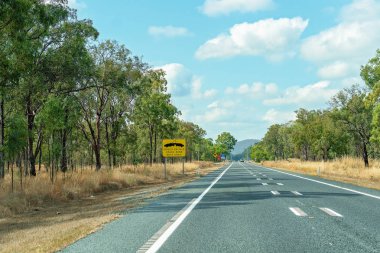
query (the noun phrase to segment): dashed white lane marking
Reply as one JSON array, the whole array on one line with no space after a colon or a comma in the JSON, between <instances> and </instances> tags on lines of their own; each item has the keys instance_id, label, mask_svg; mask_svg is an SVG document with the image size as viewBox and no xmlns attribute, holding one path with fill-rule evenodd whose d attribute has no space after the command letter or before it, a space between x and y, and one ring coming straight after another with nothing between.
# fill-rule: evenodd
<instances>
[{"instance_id":1,"label":"dashed white lane marking","mask_svg":"<svg viewBox=\"0 0 380 253\"><path fill-rule=\"evenodd\" d=\"M282 186L284 185L281 183L277 183L277 185Z\"/></svg>"},{"instance_id":2,"label":"dashed white lane marking","mask_svg":"<svg viewBox=\"0 0 380 253\"><path fill-rule=\"evenodd\" d=\"M166 241L174 232L185 219L202 199L207 193L220 179L229 169L232 165L234 163L231 163L210 185L207 189L205 189L201 195L189 204L189 206L184 210L182 212L176 220L162 233L157 239L145 252L149 253L153 253L157 252Z\"/></svg>"},{"instance_id":3,"label":"dashed white lane marking","mask_svg":"<svg viewBox=\"0 0 380 253\"><path fill-rule=\"evenodd\" d=\"M319 208L319 209L328 214L331 216L339 217L343 217L344 216L336 212L331 209L327 208Z\"/></svg>"},{"instance_id":4,"label":"dashed white lane marking","mask_svg":"<svg viewBox=\"0 0 380 253\"><path fill-rule=\"evenodd\" d=\"M258 167L259 167L273 171L291 176L314 182L317 183L329 186L340 189L363 195L369 197L374 198L380 200L380 196L378 196L355 190L350 189L348 188L342 187L332 184L316 180L300 176L291 174L292 173L288 173L280 171L271 168L263 167L258 165L254 165Z\"/></svg>"},{"instance_id":5,"label":"dashed white lane marking","mask_svg":"<svg viewBox=\"0 0 380 253\"><path fill-rule=\"evenodd\" d=\"M257 180L261 180L261 178L257 178Z\"/></svg>"},{"instance_id":6,"label":"dashed white lane marking","mask_svg":"<svg viewBox=\"0 0 380 253\"><path fill-rule=\"evenodd\" d=\"M289 207L289 208L296 216L300 216L302 217L307 216L307 214L299 208L297 207Z\"/></svg>"},{"instance_id":7,"label":"dashed white lane marking","mask_svg":"<svg viewBox=\"0 0 380 253\"><path fill-rule=\"evenodd\" d=\"M279 195L281 194L277 191L272 191L270 192L274 195Z\"/></svg>"},{"instance_id":8,"label":"dashed white lane marking","mask_svg":"<svg viewBox=\"0 0 380 253\"><path fill-rule=\"evenodd\" d=\"M301 192L295 191L291 191L294 195L298 195L299 196L304 195L300 193Z\"/></svg>"},{"instance_id":9,"label":"dashed white lane marking","mask_svg":"<svg viewBox=\"0 0 380 253\"><path fill-rule=\"evenodd\" d=\"M274 180L272 178L268 178L268 180Z\"/></svg>"},{"instance_id":10,"label":"dashed white lane marking","mask_svg":"<svg viewBox=\"0 0 380 253\"><path fill-rule=\"evenodd\" d=\"M267 186L269 184L265 183L262 183L263 186Z\"/></svg>"}]
</instances>

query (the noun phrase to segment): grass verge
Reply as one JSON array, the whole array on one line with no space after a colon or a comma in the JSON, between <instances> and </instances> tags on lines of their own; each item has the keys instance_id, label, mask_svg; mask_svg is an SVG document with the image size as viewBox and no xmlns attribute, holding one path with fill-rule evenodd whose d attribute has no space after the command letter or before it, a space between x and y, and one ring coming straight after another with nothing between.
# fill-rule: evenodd
<instances>
[{"instance_id":1,"label":"grass verge","mask_svg":"<svg viewBox=\"0 0 380 253\"><path fill-rule=\"evenodd\" d=\"M357 158L347 157L341 158L325 162L315 161L303 161L296 159L273 161L266 161L262 163L265 166L271 167L283 170L321 177L327 179L348 183L369 188L380 190L380 161L371 159L369 168L365 168L362 160Z\"/></svg>"},{"instance_id":2,"label":"grass verge","mask_svg":"<svg viewBox=\"0 0 380 253\"><path fill-rule=\"evenodd\" d=\"M105 224L120 216L121 212L128 208L142 204L144 200L155 196L174 187L177 187L198 177L207 174L221 166L210 163L185 164L186 175L182 175L182 164L168 164L167 171L167 181L163 177L163 166L158 164L151 167L142 165L136 167L128 166L96 172L87 169L58 176L52 185L47 174L42 173L35 178L26 178L22 192L18 187L14 193L9 192L10 185L9 178L1 182L0 201L0 252L54 252L97 230Z\"/></svg>"}]
</instances>

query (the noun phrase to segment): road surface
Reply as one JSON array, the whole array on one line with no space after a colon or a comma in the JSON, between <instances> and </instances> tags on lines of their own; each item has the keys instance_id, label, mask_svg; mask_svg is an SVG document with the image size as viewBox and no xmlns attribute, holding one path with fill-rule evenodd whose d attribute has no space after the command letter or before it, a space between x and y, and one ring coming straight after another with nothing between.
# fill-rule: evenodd
<instances>
[{"instance_id":1,"label":"road surface","mask_svg":"<svg viewBox=\"0 0 380 253\"><path fill-rule=\"evenodd\" d=\"M99 231L67 247L62 252L269 252L380 252L380 191L350 185L292 173L287 173L247 163L233 162L210 174L181 188L172 190L148 202L145 206L127 211L125 216L107 225Z\"/></svg>"}]
</instances>

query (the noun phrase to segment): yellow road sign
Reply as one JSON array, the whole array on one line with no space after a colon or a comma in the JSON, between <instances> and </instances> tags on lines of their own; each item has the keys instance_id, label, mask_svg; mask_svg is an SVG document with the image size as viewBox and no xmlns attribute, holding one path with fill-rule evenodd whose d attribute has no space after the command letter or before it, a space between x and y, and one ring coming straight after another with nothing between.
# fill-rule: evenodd
<instances>
[{"instance_id":1,"label":"yellow road sign","mask_svg":"<svg viewBox=\"0 0 380 253\"><path fill-rule=\"evenodd\" d=\"M186 140L184 139L163 139L162 144L162 151L163 157L185 157L186 155Z\"/></svg>"}]
</instances>

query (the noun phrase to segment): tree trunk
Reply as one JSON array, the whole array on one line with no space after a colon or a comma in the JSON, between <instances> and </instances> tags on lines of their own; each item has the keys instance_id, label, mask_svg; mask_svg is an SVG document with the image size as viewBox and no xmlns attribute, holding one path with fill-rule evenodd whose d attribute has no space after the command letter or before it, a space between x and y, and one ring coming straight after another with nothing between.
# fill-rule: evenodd
<instances>
[{"instance_id":1,"label":"tree trunk","mask_svg":"<svg viewBox=\"0 0 380 253\"><path fill-rule=\"evenodd\" d=\"M100 146L98 145L94 145L95 160L96 164L96 169L97 171L101 169L101 163L100 150Z\"/></svg>"},{"instance_id":2,"label":"tree trunk","mask_svg":"<svg viewBox=\"0 0 380 253\"><path fill-rule=\"evenodd\" d=\"M41 171L42 157L42 143L39 149L39 169L37 170Z\"/></svg>"},{"instance_id":3,"label":"tree trunk","mask_svg":"<svg viewBox=\"0 0 380 253\"><path fill-rule=\"evenodd\" d=\"M95 152L96 165L96 169L97 171L101 169L101 159L100 155L101 137L101 114L99 113L97 113L96 128L96 138L94 148L95 148L94 152Z\"/></svg>"},{"instance_id":4,"label":"tree trunk","mask_svg":"<svg viewBox=\"0 0 380 253\"><path fill-rule=\"evenodd\" d=\"M107 118L105 121L106 137L108 157L108 165L110 169L112 166L112 158L110 145L109 130L109 126Z\"/></svg>"},{"instance_id":5,"label":"tree trunk","mask_svg":"<svg viewBox=\"0 0 380 253\"><path fill-rule=\"evenodd\" d=\"M28 151L30 166L30 175L35 176L36 176L35 163L35 159L33 147L34 139L33 133L34 127L34 122L35 114L32 108L30 97L29 96L27 103L27 112L28 132L28 145L29 153Z\"/></svg>"},{"instance_id":6,"label":"tree trunk","mask_svg":"<svg viewBox=\"0 0 380 253\"><path fill-rule=\"evenodd\" d=\"M67 170L68 166L67 147L67 142L68 128L67 130L69 112L67 107L66 106L64 113L64 127L62 131L61 149L62 154L61 159L61 171L65 173Z\"/></svg>"},{"instance_id":7,"label":"tree trunk","mask_svg":"<svg viewBox=\"0 0 380 253\"><path fill-rule=\"evenodd\" d=\"M2 97L0 99L0 179L4 178L5 174L4 167L4 145L4 124L5 126L4 117L4 101Z\"/></svg>"},{"instance_id":8,"label":"tree trunk","mask_svg":"<svg viewBox=\"0 0 380 253\"><path fill-rule=\"evenodd\" d=\"M363 142L363 152L362 156L363 154L363 159L365 166L365 167L369 167L368 154L367 147L366 143Z\"/></svg>"},{"instance_id":9,"label":"tree trunk","mask_svg":"<svg viewBox=\"0 0 380 253\"><path fill-rule=\"evenodd\" d=\"M65 173L67 170L67 130L66 128L62 130L62 138L61 147L62 151L61 162L61 171ZM66 119L66 116L65 117Z\"/></svg>"},{"instance_id":10,"label":"tree trunk","mask_svg":"<svg viewBox=\"0 0 380 253\"><path fill-rule=\"evenodd\" d=\"M149 140L150 144L149 157L149 162L152 167L153 159L153 128L151 125L149 128Z\"/></svg>"},{"instance_id":11,"label":"tree trunk","mask_svg":"<svg viewBox=\"0 0 380 253\"><path fill-rule=\"evenodd\" d=\"M154 163L158 162L157 161L157 131L155 131L154 134Z\"/></svg>"}]
</instances>

